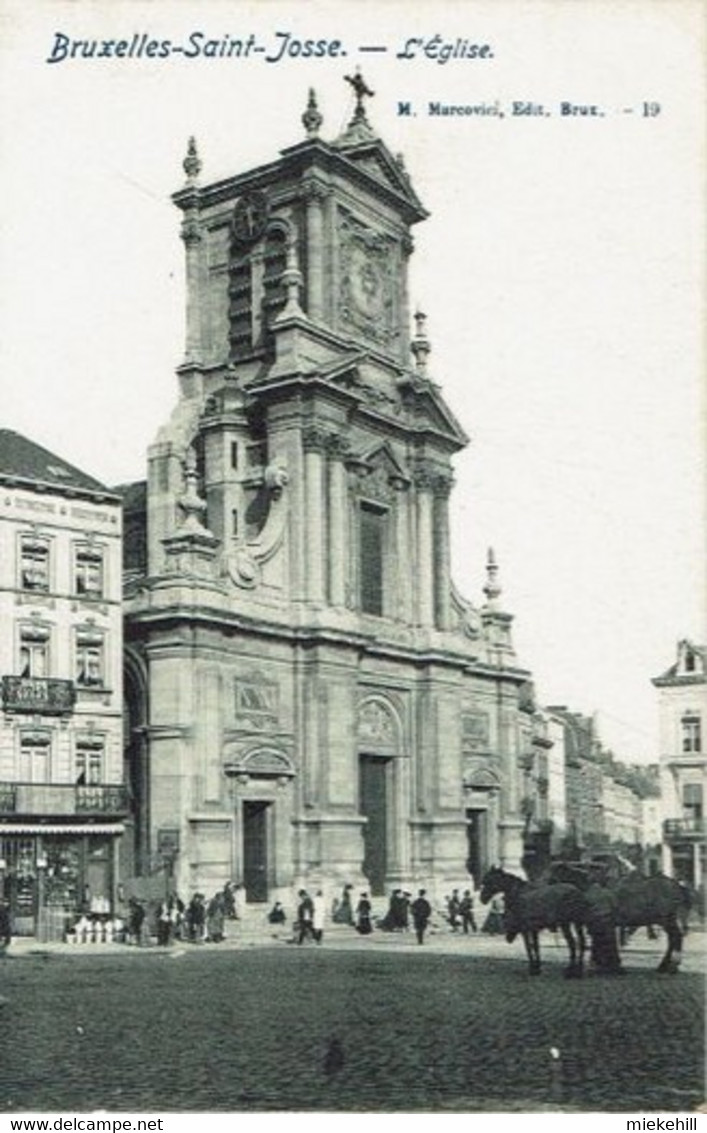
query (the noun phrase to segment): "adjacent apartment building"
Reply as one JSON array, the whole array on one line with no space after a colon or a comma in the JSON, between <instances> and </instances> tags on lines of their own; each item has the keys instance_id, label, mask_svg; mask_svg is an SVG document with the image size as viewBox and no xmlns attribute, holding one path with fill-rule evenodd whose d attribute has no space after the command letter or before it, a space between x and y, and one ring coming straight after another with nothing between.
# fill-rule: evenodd
<instances>
[{"instance_id":1,"label":"adjacent apartment building","mask_svg":"<svg viewBox=\"0 0 707 1133\"><path fill-rule=\"evenodd\" d=\"M121 499L85 473L18 433L0 429L0 667L2 707L0 722L0 892L9 903L16 934L59 933L79 910L109 911L114 904L120 839L127 814L127 797L123 782L122 691Z\"/></svg>"},{"instance_id":2,"label":"adjacent apartment building","mask_svg":"<svg viewBox=\"0 0 707 1133\"><path fill-rule=\"evenodd\" d=\"M696 889L705 882L705 837L707 830L704 807L707 782L707 758L704 740L704 725L707 718L707 650L685 638L678 642L676 660L666 672L651 681L658 690L659 704L660 763L663 826L664 869Z\"/></svg>"}]
</instances>

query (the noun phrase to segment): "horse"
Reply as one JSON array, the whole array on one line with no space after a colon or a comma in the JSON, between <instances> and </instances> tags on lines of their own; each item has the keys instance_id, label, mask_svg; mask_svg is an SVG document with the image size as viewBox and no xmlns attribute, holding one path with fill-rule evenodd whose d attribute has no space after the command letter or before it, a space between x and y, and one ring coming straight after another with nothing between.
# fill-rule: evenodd
<instances>
[{"instance_id":1,"label":"horse","mask_svg":"<svg viewBox=\"0 0 707 1133\"><path fill-rule=\"evenodd\" d=\"M585 946L584 925L586 914L586 904L583 894L575 885L561 883L547 884L532 884L497 867L492 867L483 878L480 897L482 903L487 904L493 896L502 893L504 897L504 923L506 939L510 944L520 932L524 942L529 964L529 975L540 975L541 967L538 934L543 928L560 929L569 948L569 965L565 972L566 977L582 977Z\"/></svg>"},{"instance_id":2,"label":"horse","mask_svg":"<svg viewBox=\"0 0 707 1133\"><path fill-rule=\"evenodd\" d=\"M658 925L664 929L668 943L667 949L658 966L657 971L673 973L677 971L682 955L682 943L685 932L682 926L685 922L691 899L689 891L676 880L661 874L646 877L637 871L609 887L614 903L613 920L618 929L636 928L641 926ZM593 905L592 888L586 891L589 918Z\"/></svg>"},{"instance_id":3,"label":"horse","mask_svg":"<svg viewBox=\"0 0 707 1133\"><path fill-rule=\"evenodd\" d=\"M586 903L586 925L593 939L596 963L599 968L608 971L620 971L620 959L613 949L606 950L608 926L619 930L623 944L633 930L640 927L661 926L665 931L668 943L667 951L656 969L660 972L675 972L678 968L682 952L682 941L686 931L687 918L692 902L692 895L687 887L674 879L658 874L647 877L636 870L613 879L608 878L605 871L590 862L586 867L557 863L550 873L550 884L574 884L583 892Z\"/></svg>"}]
</instances>

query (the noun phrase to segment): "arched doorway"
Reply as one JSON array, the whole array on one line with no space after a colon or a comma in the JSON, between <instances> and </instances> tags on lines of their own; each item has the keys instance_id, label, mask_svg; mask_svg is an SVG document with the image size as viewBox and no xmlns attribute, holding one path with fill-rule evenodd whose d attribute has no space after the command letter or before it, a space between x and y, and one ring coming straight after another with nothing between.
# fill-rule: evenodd
<instances>
[{"instance_id":1,"label":"arched doorway","mask_svg":"<svg viewBox=\"0 0 707 1133\"><path fill-rule=\"evenodd\" d=\"M491 866L496 863L498 856L498 840L497 835L498 813L497 801L501 785L495 770L482 764L470 767L463 779L467 842L466 870L473 880L475 888L479 888L484 875Z\"/></svg>"},{"instance_id":2,"label":"arched doorway","mask_svg":"<svg viewBox=\"0 0 707 1133\"><path fill-rule=\"evenodd\" d=\"M404 875L408 854L408 847L405 841L406 824L400 820L405 810L404 796L406 788L407 761L400 758L403 753L403 731L399 713L387 697L375 693L364 698L358 706L357 731L358 735L359 811L364 820L362 831L363 847L362 871L373 895L384 895L388 883Z\"/></svg>"}]
</instances>

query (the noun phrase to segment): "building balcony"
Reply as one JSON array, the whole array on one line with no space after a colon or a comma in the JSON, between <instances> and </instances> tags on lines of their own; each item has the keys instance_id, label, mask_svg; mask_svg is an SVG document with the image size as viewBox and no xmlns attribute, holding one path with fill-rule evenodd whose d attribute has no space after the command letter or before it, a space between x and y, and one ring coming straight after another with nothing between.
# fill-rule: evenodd
<instances>
[{"instance_id":1,"label":"building balcony","mask_svg":"<svg viewBox=\"0 0 707 1133\"><path fill-rule=\"evenodd\" d=\"M0 783L0 814L27 817L51 816L55 817L96 815L117 817L127 815L129 808L127 788L123 785L101 784L91 785L32 783L5 783Z\"/></svg>"},{"instance_id":2,"label":"building balcony","mask_svg":"<svg viewBox=\"0 0 707 1133\"><path fill-rule=\"evenodd\" d=\"M73 712L76 698L76 690L73 682L66 679L29 677L6 675L2 677L2 706L4 712L56 715L69 714Z\"/></svg>"},{"instance_id":3,"label":"building balcony","mask_svg":"<svg viewBox=\"0 0 707 1133\"><path fill-rule=\"evenodd\" d=\"M697 842L702 841L707 833L707 820L703 817L690 817L679 819L666 819L663 824L663 840L670 845L687 842Z\"/></svg>"}]
</instances>

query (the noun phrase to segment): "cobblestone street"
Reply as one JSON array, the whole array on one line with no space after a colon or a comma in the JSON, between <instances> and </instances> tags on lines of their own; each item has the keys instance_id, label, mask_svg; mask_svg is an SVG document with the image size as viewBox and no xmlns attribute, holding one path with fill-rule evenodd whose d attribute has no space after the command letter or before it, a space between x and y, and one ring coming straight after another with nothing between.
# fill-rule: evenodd
<instances>
[{"instance_id":1,"label":"cobblestone street","mask_svg":"<svg viewBox=\"0 0 707 1133\"><path fill-rule=\"evenodd\" d=\"M653 972L661 946L633 943L623 959L629 971L622 979L563 980L564 950L547 940L543 976L529 979L522 949L497 939L433 937L423 950L398 937L353 941L346 933L330 933L322 948L288 946L281 940L265 944L133 949L55 949L19 944L1 964L0 1108L5 1111L107 1111L386 1110L528 1111L532 1109L690 1111L703 1097L703 936L691 935L683 971L675 978Z\"/></svg>"}]
</instances>

